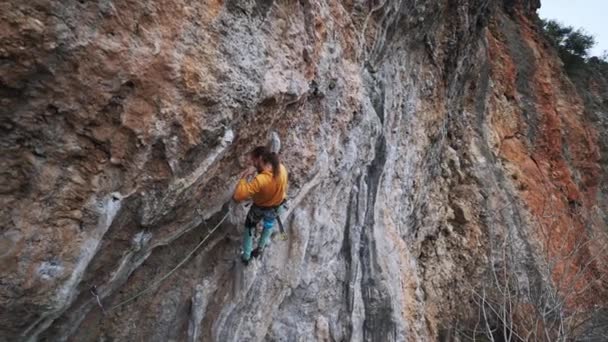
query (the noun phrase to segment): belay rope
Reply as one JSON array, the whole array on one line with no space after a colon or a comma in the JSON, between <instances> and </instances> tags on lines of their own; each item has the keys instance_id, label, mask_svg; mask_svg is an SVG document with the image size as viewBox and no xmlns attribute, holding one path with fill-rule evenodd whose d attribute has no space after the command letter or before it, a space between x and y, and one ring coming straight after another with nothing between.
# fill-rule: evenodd
<instances>
[{"instance_id":1,"label":"belay rope","mask_svg":"<svg viewBox=\"0 0 608 342\"><path fill-rule=\"evenodd\" d=\"M124 305L138 298L152 289L156 287L162 283L166 279L170 276L178 269L185 264L188 260L208 239L220 226L227 218L231 211L229 208L226 213L223 217L209 233L179 262L176 266L163 276L159 279L139 292L125 300L124 300L113 306L107 310L104 309L97 295L96 291L92 292L97 299L99 305L104 313L104 314Z\"/></svg>"}]
</instances>

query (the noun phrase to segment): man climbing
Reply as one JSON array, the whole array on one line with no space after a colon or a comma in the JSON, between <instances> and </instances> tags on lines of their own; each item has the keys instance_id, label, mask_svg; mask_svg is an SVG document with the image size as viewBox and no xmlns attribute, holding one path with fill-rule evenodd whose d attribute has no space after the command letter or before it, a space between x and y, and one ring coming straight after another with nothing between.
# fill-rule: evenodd
<instances>
[{"instance_id":1,"label":"man climbing","mask_svg":"<svg viewBox=\"0 0 608 342\"><path fill-rule=\"evenodd\" d=\"M250 167L241 173L240 178L233 197L236 202L252 199L253 203L247 215L243 240L243 248L242 261L247 265L252 257L260 257L270 238L277 215L277 210L285 200L287 189L287 170L280 162L278 154L263 146L258 146L248 154ZM263 231L256 249L252 251L255 228L261 219L263 223ZM247 180L254 175L256 176L250 181Z\"/></svg>"}]
</instances>

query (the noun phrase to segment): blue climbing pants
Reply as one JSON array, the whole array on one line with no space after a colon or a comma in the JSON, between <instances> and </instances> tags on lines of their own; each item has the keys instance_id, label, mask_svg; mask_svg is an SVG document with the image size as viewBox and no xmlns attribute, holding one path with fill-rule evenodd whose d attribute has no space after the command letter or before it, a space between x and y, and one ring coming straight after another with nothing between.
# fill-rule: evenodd
<instances>
[{"instance_id":1,"label":"blue climbing pants","mask_svg":"<svg viewBox=\"0 0 608 342\"><path fill-rule=\"evenodd\" d=\"M258 243L258 249L263 250L266 246L270 238L276 219L276 212L274 208L265 208L257 206L254 203L251 207L247 215L243 240L243 253L242 258L246 261L250 259L253 248L253 241L257 224L262 220L263 224L263 231Z\"/></svg>"}]
</instances>

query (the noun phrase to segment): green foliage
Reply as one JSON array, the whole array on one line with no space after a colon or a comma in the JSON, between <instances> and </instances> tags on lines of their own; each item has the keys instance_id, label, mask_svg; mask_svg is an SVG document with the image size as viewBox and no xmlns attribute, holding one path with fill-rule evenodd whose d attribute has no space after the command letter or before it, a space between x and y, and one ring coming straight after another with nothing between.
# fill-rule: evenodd
<instances>
[{"instance_id":1,"label":"green foliage","mask_svg":"<svg viewBox=\"0 0 608 342\"><path fill-rule=\"evenodd\" d=\"M573 27L564 27L560 25L561 24L554 20L542 20L543 29L552 42L555 46L559 46L563 45L566 37L573 31Z\"/></svg>"},{"instance_id":2,"label":"green foliage","mask_svg":"<svg viewBox=\"0 0 608 342\"><path fill-rule=\"evenodd\" d=\"M583 57L583 56L587 56L589 50L595 45L595 41L593 36L585 34L579 30L577 30L570 33L565 40L563 46L566 50L575 55Z\"/></svg>"},{"instance_id":3,"label":"green foliage","mask_svg":"<svg viewBox=\"0 0 608 342\"><path fill-rule=\"evenodd\" d=\"M602 55L601 57L595 57L595 56L588 59L587 63L592 69L601 74L605 77L608 78L608 51L605 51Z\"/></svg>"},{"instance_id":4,"label":"green foliage","mask_svg":"<svg viewBox=\"0 0 608 342\"><path fill-rule=\"evenodd\" d=\"M581 29L575 29L570 26L564 26L560 23L554 20L542 20L542 28L547 37L556 48L567 69L579 66L585 63L585 59L588 55L589 51L595 44L595 38Z\"/></svg>"}]
</instances>

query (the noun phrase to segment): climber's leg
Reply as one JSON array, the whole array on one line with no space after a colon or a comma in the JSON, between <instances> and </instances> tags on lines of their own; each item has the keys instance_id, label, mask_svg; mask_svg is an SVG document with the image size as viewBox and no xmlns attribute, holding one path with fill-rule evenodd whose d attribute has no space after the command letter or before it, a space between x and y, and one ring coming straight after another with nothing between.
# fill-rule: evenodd
<instances>
[{"instance_id":1,"label":"climber's leg","mask_svg":"<svg viewBox=\"0 0 608 342\"><path fill-rule=\"evenodd\" d=\"M259 242L258 245L259 252L261 253L268 243L269 240L272 233L272 228L268 229L263 229L263 231Z\"/></svg>"},{"instance_id":2,"label":"climber's leg","mask_svg":"<svg viewBox=\"0 0 608 342\"><path fill-rule=\"evenodd\" d=\"M243 260L243 261L247 261L251 258L251 254L253 247L253 240L254 228L245 227L245 230L243 236L243 252L241 256Z\"/></svg>"},{"instance_id":3,"label":"climber's leg","mask_svg":"<svg viewBox=\"0 0 608 342\"><path fill-rule=\"evenodd\" d=\"M258 248L261 253L268 243L270 239L276 218L275 214L273 210L269 210L264 213L263 222L263 230L262 235L258 244Z\"/></svg>"},{"instance_id":4,"label":"climber's leg","mask_svg":"<svg viewBox=\"0 0 608 342\"><path fill-rule=\"evenodd\" d=\"M253 238L255 233L255 229L258 223L262 218L262 213L260 209L254 205L252 205L247 215L245 223L245 230L243 234L243 253L241 257L244 262L248 262L251 257L251 255L253 248Z\"/></svg>"}]
</instances>

